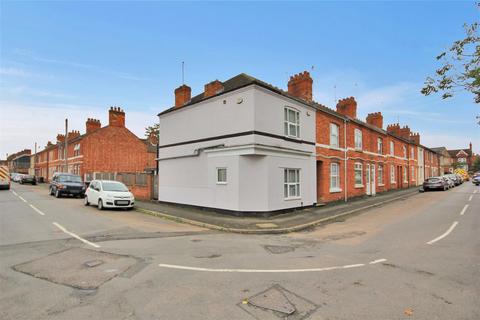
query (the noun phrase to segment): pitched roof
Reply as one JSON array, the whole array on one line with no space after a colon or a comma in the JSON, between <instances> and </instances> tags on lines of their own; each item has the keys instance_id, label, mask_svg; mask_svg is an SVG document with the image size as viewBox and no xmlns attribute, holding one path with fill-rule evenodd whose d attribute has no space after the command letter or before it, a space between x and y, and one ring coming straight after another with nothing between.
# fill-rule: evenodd
<instances>
[{"instance_id":1,"label":"pitched roof","mask_svg":"<svg viewBox=\"0 0 480 320\"><path fill-rule=\"evenodd\" d=\"M450 155L450 156L454 157L458 156L457 155L460 151L464 151L468 156L472 156L472 151L469 149L457 149L453 150L448 150L448 151Z\"/></svg>"}]
</instances>

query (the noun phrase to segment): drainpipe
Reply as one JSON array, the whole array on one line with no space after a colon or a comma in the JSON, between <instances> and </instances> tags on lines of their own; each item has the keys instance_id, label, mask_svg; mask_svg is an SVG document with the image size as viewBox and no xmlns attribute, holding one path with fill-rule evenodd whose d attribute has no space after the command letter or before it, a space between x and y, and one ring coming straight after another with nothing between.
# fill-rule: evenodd
<instances>
[{"instance_id":1,"label":"drainpipe","mask_svg":"<svg viewBox=\"0 0 480 320\"><path fill-rule=\"evenodd\" d=\"M348 197L347 178L347 127L347 119L344 119L344 191L344 201L346 202L348 201Z\"/></svg>"}]
</instances>

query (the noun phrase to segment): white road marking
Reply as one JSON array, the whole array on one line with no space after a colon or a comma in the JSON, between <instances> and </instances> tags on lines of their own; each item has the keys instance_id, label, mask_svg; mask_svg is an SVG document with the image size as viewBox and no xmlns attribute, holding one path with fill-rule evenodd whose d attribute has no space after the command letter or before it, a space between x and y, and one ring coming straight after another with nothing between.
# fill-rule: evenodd
<instances>
[{"instance_id":1,"label":"white road marking","mask_svg":"<svg viewBox=\"0 0 480 320\"><path fill-rule=\"evenodd\" d=\"M370 264L375 264L387 261L387 259L379 259L377 260L375 260L368 263Z\"/></svg>"},{"instance_id":2,"label":"white road marking","mask_svg":"<svg viewBox=\"0 0 480 320\"><path fill-rule=\"evenodd\" d=\"M234 273L288 273L311 272L317 272L334 270L345 269L360 267L366 266L363 264L356 264L340 266L326 267L322 268L300 269L225 269L207 268L184 266L179 265L163 264L159 264L159 267L172 269L176 269L194 271L211 272Z\"/></svg>"},{"instance_id":3,"label":"white road marking","mask_svg":"<svg viewBox=\"0 0 480 320\"><path fill-rule=\"evenodd\" d=\"M45 215L45 213L44 213L37 208L31 204L30 203L30 207L35 211L41 215Z\"/></svg>"},{"instance_id":4,"label":"white road marking","mask_svg":"<svg viewBox=\"0 0 480 320\"><path fill-rule=\"evenodd\" d=\"M444 238L450 234L456 226L458 223L458 221L455 221L445 233L438 237L426 243L430 245Z\"/></svg>"},{"instance_id":5,"label":"white road marking","mask_svg":"<svg viewBox=\"0 0 480 320\"><path fill-rule=\"evenodd\" d=\"M23 201L23 202L27 203L27 202L23 197L19 196L17 197Z\"/></svg>"},{"instance_id":6,"label":"white road marking","mask_svg":"<svg viewBox=\"0 0 480 320\"><path fill-rule=\"evenodd\" d=\"M473 197L473 195L470 195L469 199L467 200L470 201L471 201Z\"/></svg>"},{"instance_id":7,"label":"white road marking","mask_svg":"<svg viewBox=\"0 0 480 320\"><path fill-rule=\"evenodd\" d=\"M18 194L13 190L10 191L16 196L18 196Z\"/></svg>"},{"instance_id":8,"label":"white road marking","mask_svg":"<svg viewBox=\"0 0 480 320\"><path fill-rule=\"evenodd\" d=\"M96 248L99 248L100 246L85 239L84 239L77 235L69 231L62 226L56 222L53 222L53 224L65 233L87 244Z\"/></svg>"},{"instance_id":9,"label":"white road marking","mask_svg":"<svg viewBox=\"0 0 480 320\"><path fill-rule=\"evenodd\" d=\"M467 203L462 210L460 214L460 215L464 215L465 211L468 209L469 205Z\"/></svg>"}]
</instances>

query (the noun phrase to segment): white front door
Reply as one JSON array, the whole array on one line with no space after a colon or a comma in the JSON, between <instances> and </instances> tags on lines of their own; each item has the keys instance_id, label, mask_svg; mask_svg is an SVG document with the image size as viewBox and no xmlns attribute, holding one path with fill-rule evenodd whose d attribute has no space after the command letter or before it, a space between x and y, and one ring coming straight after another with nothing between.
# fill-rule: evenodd
<instances>
[{"instance_id":1,"label":"white front door","mask_svg":"<svg viewBox=\"0 0 480 320\"><path fill-rule=\"evenodd\" d=\"M371 195L371 175L370 164L367 164L366 167L366 193L367 195Z\"/></svg>"},{"instance_id":2,"label":"white front door","mask_svg":"<svg viewBox=\"0 0 480 320\"><path fill-rule=\"evenodd\" d=\"M370 169L371 173L370 177L371 185L370 192L371 190L371 195L375 195L376 193L376 180L375 169L375 165L373 164L371 164Z\"/></svg>"}]
</instances>

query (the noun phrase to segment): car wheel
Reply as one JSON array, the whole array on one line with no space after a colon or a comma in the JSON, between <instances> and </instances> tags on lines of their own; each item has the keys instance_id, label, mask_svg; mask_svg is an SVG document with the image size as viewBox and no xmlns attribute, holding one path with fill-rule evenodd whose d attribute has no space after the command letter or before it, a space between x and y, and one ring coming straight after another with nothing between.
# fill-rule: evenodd
<instances>
[{"instance_id":1,"label":"car wheel","mask_svg":"<svg viewBox=\"0 0 480 320\"><path fill-rule=\"evenodd\" d=\"M98 201L98 206L97 204L98 210L103 210L104 209L102 200L100 198Z\"/></svg>"},{"instance_id":2,"label":"car wheel","mask_svg":"<svg viewBox=\"0 0 480 320\"><path fill-rule=\"evenodd\" d=\"M89 204L88 198L86 195L84 199L84 204L85 206L89 206L90 202Z\"/></svg>"},{"instance_id":3,"label":"car wheel","mask_svg":"<svg viewBox=\"0 0 480 320\"><path fill-rule=\"evenodd\" d=\"M56 198L60 198L61 196L61 195L58 189L55 191L55 196Z\"/></svg>"}]
</instances>

